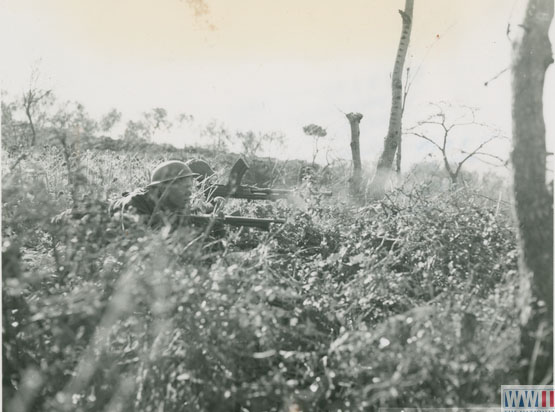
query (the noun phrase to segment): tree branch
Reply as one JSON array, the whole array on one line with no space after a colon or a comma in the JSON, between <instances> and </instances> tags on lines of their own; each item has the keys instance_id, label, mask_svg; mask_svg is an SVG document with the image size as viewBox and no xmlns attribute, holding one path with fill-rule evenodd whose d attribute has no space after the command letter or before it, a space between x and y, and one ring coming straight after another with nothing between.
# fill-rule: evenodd
<instances>
[{"instance_id":1,"label":"tree branch","mask_svg":"<svg viewBox=\"0 0 555 412\"><path fill-rule=\"evenodd\" d=\"M410 132L406 134L417 136L431 143L435 146L441 151L442 150L441 146L431 139L420 133Z\"/></svg>"},{"instance_id":2,"label":"tree branch","mask_svg":"<svg viewBox=\"0 0 555 412\"><path fill-rule=\"evenodd\" d=\"M482 148L488 143L496 138L497 137L491 137L479 145L476 149L471 152L460 162L459 163L457 168L455 174L458 174L463 164L473 156L477 154L481 148Z\"/></svg>"},{"instance_id":3,"label":"tree branch","mask_svg":"<svg viewBox=\"0 0 555 412\"><path fill-rule=\"evenodd\" d=\"M504 159L499 156L490 153L482 152L477 152L473 154L477 156L484 156L492 158L497 160L501 162L503 166L506 166L507 165L509 161L508 159ZM461 150L461 153L465 154L469 154L471 152L468 152ZM489 163L487 164L491 164L493 163Z\"/></svg>"}]
</instances>

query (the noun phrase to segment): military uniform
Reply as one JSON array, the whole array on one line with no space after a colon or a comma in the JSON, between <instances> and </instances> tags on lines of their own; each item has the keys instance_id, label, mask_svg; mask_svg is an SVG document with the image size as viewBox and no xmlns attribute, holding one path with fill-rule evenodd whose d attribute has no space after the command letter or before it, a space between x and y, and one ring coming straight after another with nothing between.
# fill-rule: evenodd
<instances>
[{"instance_id":1,"label":"military uniform","mask_svg":"<svg viewBox=\"0 0 555 412\"><path fill-rule=\"evenodd\" d=\"M121 198L113 202L110 206L110 214L113 215L118 212L122 212L130 209L139 214L146 215L150 215L154 212L156 204L155 202L149 194L148 189L144 188L140 188L132 192L124 192Z\"/></svg>"},{"instance_id":2,"label":"military uniform","mask_svg":"<svg viewBox=\"0 0 555 412\"><path fill-rule=\"evenodd\" d=\"M122 193L122 197L114 201L110 206L110 215L115 217L120 220L123 228L127 227L135 223L139 223L154 228L159 228L167 224L174 226L178 223L178 215L170 211L164 210L159 206L148 188L140 188L130 192Z\"/></svg>"},{"instance_id":3,"label":"military uniform","mask_svg":"<svg viewBox=\"0 0 555 412\"><path fill-rule=\"evenodd\" d=\"M110 214L120 219L123 227L137 221L152 227L160 227L168 225L174 226L180 224L184 214L188 209L193 179L199 175L193 172L185 163L178 161L168 161L157 166L152 173L150 182L146 187L137 189L132 192L123 193L122 197L113 202L110 206Z\"/></svg>"}]
</instances>

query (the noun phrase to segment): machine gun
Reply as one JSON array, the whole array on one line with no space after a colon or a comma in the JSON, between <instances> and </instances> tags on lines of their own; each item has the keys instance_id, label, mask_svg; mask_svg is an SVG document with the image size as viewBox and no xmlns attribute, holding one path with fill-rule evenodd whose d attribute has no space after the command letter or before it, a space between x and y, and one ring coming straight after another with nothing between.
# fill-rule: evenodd
<instances>
[{"instance_id":1,"label":"machine gun","mask_svg":"<svg viewBox=\"0 0 555 412\"><path fill-rule=\"evenodd\" d=\"M271 224L281 224L285 223L285 219L255 218L253 218L238 216L197 215L188 215L183 217L184 219L194 224L207 225L214 221L215 224L223 224L235 226L253 227L265 231L269 231Z\"/></svg>"},{"instance_id":2,"label":"machine gun","mask_svg":"<svg viewBox=\"0 0 555 412\"><path fill-rule=\"evenodd\" d=\"M292 197L296 192L296 190L264 188L260 188L253 186L242 185L241 182L244 175L249 168L244 159L239 158L232 167L227 184L215 184L211 185L204 190L205 196L209 201L217 197L246 199L251 200L269 200L274 201L278 199L287 199ZM327 191L321 192L311 191L311 194L327 196L331 196L332 192Z\"/></svg>"}]
</instances>

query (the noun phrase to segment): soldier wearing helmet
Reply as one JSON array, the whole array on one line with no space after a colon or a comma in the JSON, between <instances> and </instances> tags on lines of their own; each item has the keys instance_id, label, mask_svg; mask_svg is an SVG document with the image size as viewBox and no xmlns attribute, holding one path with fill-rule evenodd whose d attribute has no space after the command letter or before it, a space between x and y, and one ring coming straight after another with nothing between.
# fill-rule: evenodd
<instances>
[{"instance_id":1,"label":"soldier wearing helmet","mask_svg":"<svg viewBox=\"0 0 555 412\"><path fill-rule=\"evenodd\" d=\"M160 226L168 223L173 224L176 217L182 216L187 213L190 207L189 203L194 185L194 179L199 175L192 172L190 167L184 162L174 160L161 163L152 171L150 183L145 187L129 193L124 193L123 197L113 202L109 211L113 215L119 214L122 221L126 212L134 213L147 222L151 226Z\"/></svg>"},{"instance_id":2,"label":"soldier wearing helmet","mask_svg":"<svg viewBox=\"0 0 555 412\"><path fill-rule=\"evenodd\" d=\"M211 178L216 175L214 171L206 161L199 159L192 159L188 161L187 160L186 164L192 171L192 172L197 174L196 181L201 182Z\"/></svg>"}]
</instances>

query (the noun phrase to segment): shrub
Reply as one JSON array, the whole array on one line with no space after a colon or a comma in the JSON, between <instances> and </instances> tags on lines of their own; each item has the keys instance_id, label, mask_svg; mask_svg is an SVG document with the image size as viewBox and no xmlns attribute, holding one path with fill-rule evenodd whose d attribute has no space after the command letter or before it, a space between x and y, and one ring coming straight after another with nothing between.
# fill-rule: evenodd
<instances>
[{"instance_id":1,"label":"shrub","mask_svg":"<svg viewBox=\"0 0 555 412\"><path fill-rule=\"evenodd\" d=\"M303 194L298 203L229 201L224 210L258 217L287 216L287 223L267 233L230 227L223 239L202 238L193 228L151 230L133 226L124 231L106 212L107 199L145 182L148 166L175 153L143 155L91 150L80 153L83 176L78 199L73 203L66 188L69 181L60 150L53 148L41 153L34 152L3 174L3 312L4 406L9 409L22 404L33 410L208 410L212 411L351 410L374 410L381 406L456 406L495 402L500 385L514 382L518 341L516 305L516 249L511 221L506 214L466 188L441 193L424 183L390 193L385 201L358 207L336 197L329 200ZM228 166L222 156L220 169Z\"/></svg>"}]
</instances>

